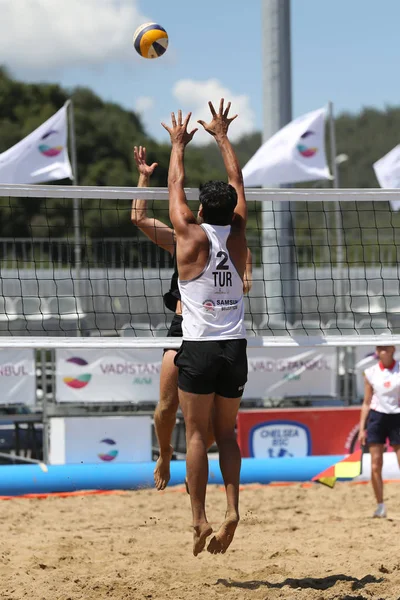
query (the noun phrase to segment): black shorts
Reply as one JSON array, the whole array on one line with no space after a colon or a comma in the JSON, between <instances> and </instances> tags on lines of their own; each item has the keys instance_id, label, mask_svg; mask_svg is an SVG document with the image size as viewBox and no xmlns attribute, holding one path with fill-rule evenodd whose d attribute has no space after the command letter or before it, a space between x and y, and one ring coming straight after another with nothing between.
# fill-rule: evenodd
<instances>
[{"instance_id":1,"label":"black shorts","mask_svg":"<svg viewBox=\"0 0 400 600\"><path fill-rule=\"evenodd\" d=\"M374 410L370 410L367 423L367 443L372 444L385 444L387 439L388 439L391 445L400 445L400 413L388 414L379 412Z\"/></svg>"},{"instance_id":2,"label":"black shorts","mask_svg":"<svg viewBox=\"0 0 400 600\"><path fill-rule=\"evenodd\" d=\"M183 334L182 329L182 323L183 319L182 315L174 314L170 327L167 334L167 337L177 337L182 338ZM162 352L164 353L172 348L167 348Z\"/></svg>"},{"instance_id":3,"label":"black shorts","mask_svg":"<svg viewBox=\"0 0 400 600\"><path fill-rule=\"evenodd\" d=\"M214 393L229 398L237 398L242 396L247 378L248 369L246 352L247 344L247 339L208 341L184 341L175 358L175 365L179 368L178 387L183 391L198 394L207 394Z\"/></svg>"}]
</instances>

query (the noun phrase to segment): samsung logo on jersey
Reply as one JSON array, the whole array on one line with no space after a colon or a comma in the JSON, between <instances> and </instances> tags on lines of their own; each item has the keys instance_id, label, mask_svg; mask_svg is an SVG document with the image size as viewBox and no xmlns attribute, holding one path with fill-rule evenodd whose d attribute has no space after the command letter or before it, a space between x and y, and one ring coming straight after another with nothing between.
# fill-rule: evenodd
<instances>
[{"instance_id":1,"label":"samsung logo on jersey","mask_svg":"<svg viewBox=\"0 0 400 600\"><path fill-rule=\"evenodd\" d=\"M221 300L217 300L216 305L219 306L233 306L237 304L238 302L238 300L227 299L223 299Z\"/></svg>"}]
</instances>

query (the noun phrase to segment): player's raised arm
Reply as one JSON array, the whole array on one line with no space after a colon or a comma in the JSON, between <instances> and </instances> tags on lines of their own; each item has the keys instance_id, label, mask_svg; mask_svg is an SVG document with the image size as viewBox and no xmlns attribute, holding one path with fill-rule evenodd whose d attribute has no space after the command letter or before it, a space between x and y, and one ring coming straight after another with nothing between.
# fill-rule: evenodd
<instances>
[{"instance_id":1,"label":"player's raised arm","mask_svg":"<svg viewBox=\"0 0 400 600\"><path fill-rule=\"evenodd\" d=\"M174 113L171 113L171 126L162 123L162 126L167 130L170 135L172 147L170 161L168 178L169 200L169 214L171 222L177 235L187 235L188 225L197 223L196 219L188 205L184 189L185 174L184 165L184 154L186 145L191 141L197 129L188 132L187 127L192 113L189 113L183 122L182 117L182 111L178 110L178 119L177 121Z\"/></svg>"},{"instance_id":2,"label":"player's raised arm","mask_svg":"<svg viewBox=\"0 0 400 600\"><path fill-rule=\"evenodd\" d=\"M134 199L132 202L131 217L131 221L152 241L160 247L166 250L173 256L175 246L174 241L174 233L172 229L160 221L147 215L147 201L142 199ZM146 161L146 148L141 146L138 147L134 146L134 157L139 173L138 187L149 187L151 177L158 163L154 163L149 166Z\"/></svg>"},{"instance_id":3,"label":"player's raised arm","mask_svg":"<svg viewBox=\"0 0 400 600\"><path fill-rule=\"evenodd\" d=\"M242 172L236 154L228 137L228 130L231 123L238 116L228 117L231 105L229 101L224 111L224 99L221 99L218 114L210 101L209 105L212 115L212 119L208 124L201 120L198 121L210 135L214 137L220 149L224 162L228 177L228 182L236 189L238 200L235 210L235 216L234 223L240 227L244 232L247 221L247 207L244 188Z\"/></svg>"}]
</instances>

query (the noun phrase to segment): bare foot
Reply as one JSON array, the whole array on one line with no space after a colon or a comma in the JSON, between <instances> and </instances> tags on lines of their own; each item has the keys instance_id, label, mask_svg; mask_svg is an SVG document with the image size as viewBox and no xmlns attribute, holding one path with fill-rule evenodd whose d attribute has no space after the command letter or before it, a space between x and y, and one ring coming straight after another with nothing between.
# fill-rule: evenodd
<instances>
[{"instance_id":1,"label":"bare foot","mask_svg":"<svg viewBox=\"0 0 400 600\"><path fill-rule=\"evenodd\" d=\"M225 520L215 535L210 541L206 550L212 554L225 553L232 541L239 521L239 517L236 513L229 516L227 515Z\"/></svg>"},{"instance_id":2,"label":"bare foot","mask_svg":"<svg viewBox=\"0 0 400 600\"><path fill-rule=\"evenodd\" d=\"M154 472L154 476L155 486L158 491L164 490L166 487L170 479L170 464L173 453L173 449L171 445L169 451L166 453L161 453L156 463L156 466Z\"/></svg>"},{"instance_id":3,"label":"bare foot","mask_svg":"<svg viewBox=\"0 0 400 600\"><path fill-rule=\"evenodd\" d=\"M195 527L194 526L193 543L193 553L195 557L204 550L206 542L207 537L213 532L212 527L207 522Z\"/></svg>"}]
</instances>

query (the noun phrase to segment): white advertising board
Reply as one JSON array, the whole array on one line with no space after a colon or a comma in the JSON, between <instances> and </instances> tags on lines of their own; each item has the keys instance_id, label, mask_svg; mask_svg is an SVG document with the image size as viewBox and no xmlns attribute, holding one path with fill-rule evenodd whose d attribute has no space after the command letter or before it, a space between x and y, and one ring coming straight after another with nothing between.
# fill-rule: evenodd
<instances>
[{"instance_id":1,"label":"white advertising board","mask_svg":"<svg viewBox=\"0 0 400 600\"><path fill-rule=\"evenodd\" d=\"M35 403L36 391L36 382L34 353L33 349L0 349L0 404L19 404L32 405Z\"/></svg>"},{"instance_id":2,"label":"white advertising board","mask_svg":"<svg viewBox=\"0 0 400 600\"><path fill-rule=\"evenodd\" d=\"M81 403L100 402L129 402L158 401L162 350L123 350L91 350L60 349L56 354L56 398L58 402L77 402ZM243 398L281 398L287 396L335 396L337 379L336 372L336 352L334 347L300 350L296 348L248 348L249 375Z\"/></svg>"},{"instance_id":3,"label":"white advertising board","mask_svg":"<svg viewBox=\"0 0 400 600\"><path fill-rule=\"evenodd\" d=\"M60 349L56 353L56 398L58 402L100 403L105 402L128 402L157 401L159 396L159 378L162 356L162 349L151 350L143 349L136 350L94 349L69 350Z\"/></svg>"},{"instance_id":4,"label":"white advertising board","mask_svg":"<svg viewBox=\"0 0 400 600\"><path fill-rule=\"evenodd\" d=\"M151 417L147 416L117 417L82 417L50 418L50 424L49 464L78 464L144 462L152 461Z\"/></svg>"},{"instance_id":5,"label":"white advertising board","mask_svg":"<svg viewBox=\"0 0 400 600\"><path fill-rule=\"evenodd\" d=\"M244 398L282 398L288 396L315 396L319 395L335 397L337 389L336 352L334 347L303 349L295 348L266 348L262 349L248 348L248 381L245 388Z\"/></svg>"}]
</instances>

